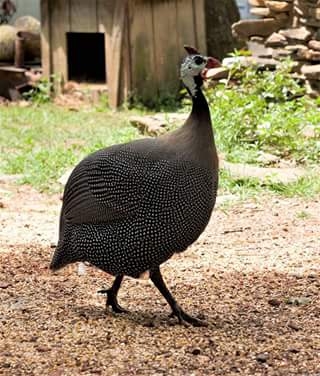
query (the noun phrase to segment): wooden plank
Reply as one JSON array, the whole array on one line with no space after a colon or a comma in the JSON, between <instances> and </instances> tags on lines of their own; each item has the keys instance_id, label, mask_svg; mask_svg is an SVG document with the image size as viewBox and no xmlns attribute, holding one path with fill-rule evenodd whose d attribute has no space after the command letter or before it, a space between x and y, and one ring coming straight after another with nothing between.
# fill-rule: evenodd
<instances>
[{"instance_id":1,"label":"wooden plank","mask_svg":"<svg viewBox=\"0 0 320 376\"><path fill-rule=\"evenodd\" d=\"M120 76L121 76L119 88L119 103L125 102L128 98L131 91L131 61L130 50L129 23L129 11L126 12L123 34L124 32L123 41L121 61L121 69Z\"/></svg>"},{"instance_id":2,"label":"wooden plank","mask_svg":"<svg viewBox=\"0 0 320 376\"><path fill-rule=\"evenodd\" d=\"M185 55L185 51L183 47L185 45L196 46L196 33L194 19L193 4L193 0L177 0L177 21L178 45L179 54L180 60Z\"/></svg>"},{"instance_id":3,"label":"wooden plank","mask_svg":"<svg viewBox=\"0 0 320 376\"><path fill-rule=\"evenodd\" d=\"M66 32L69 31L69 0L56 0L52 3L51 16L51 33L52 72L60 79L62 84L68 80L68 72ZM57 83L55 86L56 91L60 91L61 87Z\"/></svg>"},{"instance_id":4,"label":"wooden plank","mask_svg":"<svg viewBox=\"0 0 320 376\"><path fill-rule=\"evenodd\" d=\"M177 10L175 1L164 0L157 2L153 2L154 38L155 52L156 58L154 62L157 66L157 73L159 93L159 97L175 96L178 92L180 83L179 78L179 56L181 52L179 53L177 26L176 22L177 18Z\"/></svg>"},{"instance_id":5,"label":"wooden plank","mask_svg":"<svg viewBox=\"0 0 320 376\"><path fill-rule=\"evenodd\" d=\"M112 37L113 17L116 0L97 0L98 27L98 31L105 33L105 50L106 58L105 56L106 66L106 79L108 83L108 77L112 77Z\"/></svg>"},{"instance_id":6,"label":"wooden plank","mask_svg":"<svg viewBox=\"0 0 320 376\"><path fill-rule=\"evenodd\" d=\"M49 78L52 72L51 55L51 38L50 15L50 0L41 0L41 55L43 75L47 78Z\"/></svg>"},{"instance_id":7,"label":"wooden plank","mask_svg":"<svg viewBox=\"0 0 320 376\"><path fill-rule=\"evenodd\" d=\"M112 34L111 52L112 54L111 64L112 68L112 75L109 79L108 83L109 93L109 103L112 108L118 107L120 103L120 86L121 60L123 45L123 41L125 21L125 17L128 7L127 0L117 1L114 11Z\"/></svg>"},{"instance_id":8,"label":"wooden plank","mask_svg":"<svg viewBox=\"0 0 320 376\"><path fill-rule=\"evenodd\" d=\"M133 96L147 104L151 104L158 97L157 73L156 69L158 64L156 60L155 53L152 5L152 0L137 0L131 2L129 15L130 19L130 41L131 63L131 87Z\"/></svg>"},{"instance_id":9,"label":"wooden plank","mask_svg":"<svg viewBox=\"0 0 320 376\"><path fill-rule=\"evenodd\" d=\"M205 54L207 53L206 32L205 6L205 0L193 0L194 15L194 19L196 32L196 47L199 51L200 53Z\"/></svg>"},{"instance_id":10,"label":"wooden plank","mask_svg":"<svg viewBox=\"0 0 320 376\"><path fill-rule=\"evenodd\" d=\"M96 0L70 0L70 16L71 32L98 32L97 2Z\"/></svg>"}]
</instances>

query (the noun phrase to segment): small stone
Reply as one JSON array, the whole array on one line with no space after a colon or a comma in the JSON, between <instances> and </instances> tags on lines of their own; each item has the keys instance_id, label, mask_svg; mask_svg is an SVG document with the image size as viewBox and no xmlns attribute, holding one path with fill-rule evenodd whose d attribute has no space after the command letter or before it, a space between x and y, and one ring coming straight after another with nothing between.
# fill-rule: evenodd
<instances>
[{"instance_id":1,"label":"small stone","mask_svg":"<svg viewBox=\"0 0 320 376\"><path fill-rule=\"evenodd\" d=\"M266 6L272 11L275 12L289 12L292 6L290 3L283 1L265 1Z\"/></svg>"},{"instance_id":2,"label":"small stone","mask_svg":"<svg viewBox=\"0 0 320 376\"><path fill-rule=\"evenodd\" d=\"M250 9L250 14L251 14L258 17L269 17L271 14L271 12L269 8L265 7L254 7Z\"/></svg>"},{"instance_id":3,"label":"small stone","mask_svg":"<svg viewBox=\"0 0 320 376\"><path fill-rule=\"evenodd\" d=\"M200 355L201 353L201 349L199 348L195 348L192 350L192 354L195 355Z\"/></svg>"},{"instance_id":4,"label":"small stone","mask_svg":"<svg viewBox=\"0 0 320 376\"><path fill-rule=\"evenodd\" d=\"M315 127L312 125L308 125L306 126L302 129L301 133L304 137L308 139L313 138L317 137L316 136L316 134Z\"/></svg>"},{"instance_id":5,"label":"small stone","mask_svg":"<svg viewBox=\"0 0 320 376\"><path fill-rule=\"evenodd\" d=\"M311 32L309 31L304 27L299 27L301 28L290 28L285 30L281 30L278 32L289 40L304 42L308 41L311 37Z\"/></svg>"},{"instance_id":6,"label":"small stone","mask_svg":"<svg viewBox=\"0 0 320 376\"><path fill-rule=\"evenodd\" d=\"M4 282L0 282L0 289L6 289L11 286L9 283Z\"/></svg>"},{"instance_id":7,"label":"small stone","mask_svg":"<svg viewBox=\"0 0 320 376\"><path fill-rule=\"evenodd\" d=\"M302 49L297 51L297 58L304 60L312 61L312 62L316 61L320 61L320 51L316 51L308 49Z\"/></svg>"},{"instance_id":8,"label":"small stone","mask_svg":"<svg viewBox=\"0 0 320 376\"><path fill-rule=\"evenodd\" d=\"M232 30L233 34L237 37L246 39L252 36L260 36L267 37L274 32L279 30L283 26L284 26L282 22L278 21L273 18L267 18L263 19L240 20L232 25Z\"/></svg>"},{"instance_id":9,"label":"small stone","mask_svg":"<svg viewBox=\"0 0 320 376\"><path fill-rule=\"evenodd\" d=\"M267 353L261 353L256 356L256 360L261 363L265 363L267 362L269 358L269 354Z\"/></svg>"},{"instance_id":10,"label":"small stone","mask_svg":"<svg viewBox=\"0 0 320 376\"><path fill-rule=\"evenodd\" d=\"M1 209L5 208L5 206L3 202L1 200L0 203L0 207Z\"/></svg>"},{"instance_id":11,"label":"small stone","mask_svg":"<svg viewBox=\"0 0 320 376\"><path fill-rule=\"evenodd\" d=\"M288 327L296 331L299 331L301 328L298 324L291 322L289 324L288 322Z\"/></svg>"},{"instance_id":12,"label":"small stone","mask_svg":"<svg viewBox=\"0 0 320 376\"><path fill-rule=\"evenodd\" d=\"M300 352L300 350L295 348L291 348L287 350L290 352L296 354Z\"/></svg>"},{"instance_id":13,"label":"small stone","mask_svg":"<svg viewBox=\"0 0 320 376\"><path fill-rule=\"evenodd\" d=\"M65 374L63 370L54 370L53 372L48 375L49 376L63 376Z\"/></svg>"},{"instance_id":14,"label":"small stone","mask_svg":"<svg viewBox=\"0 0 320 376\"><path fill-rule=\"evenodd\" d=\"M276 48L278 49L274 49L272 56L275 60L276 59L286 58L291 55L291 52L285 49L281 48Z\"/></svg>"},{"instance_id":15,"label":"small stone","mask_svg":"<svg viewBox=\"0 0 320 376\"><path fill-rule=\"evenodd\" d=\"M86 275L86 265L83 263L81 261L78 265L78 269L77 272L78 276L82 276Z\"/></svg>"},{"instance_id":16,"label":"small stone","mask_svg":"<svg viewBox=\"0 0 320 376\"><path fill-rule=\"evenodd\" d=\"M257 159L258 162L264 165L268 165L273 164L277 162L279 162L280 158L278 156L268 153L262 152L262 151L258 154L260 154Z\"/></svg>"},{"instance_id":17,"label":"small stone","mask_svg":"<svg viewBox=\"0 0 320 376\"><path fill-rule=\"evenodd\" d=\"M301 73L307 77L305 78L312 79L319 79L320 75L320 64L315 64L317 65L303 65L301 68Z\"/></svg>"},{"instance_id":18,"label":"small stone","mask_svg":"<svg viewBox=\"0 0 320 376\"><path fill-rule=\"evenodd\" d=\"M302 44L293 44L295 45L290 45L285 47L285 49L291 52L298 52L300 50L308 50L308 47Z\"/></svg>"},{"instance_id":19,"label":"small stone","mask_svg":"<svg viewBox=\"0 0 320 376\"><path fill-rule=\"evenodd\" d=\"M36 347L37 351L41 353L52 351L51 350L49 347L40 345Z\"/></svg>"},{"instance_id":20,"label":"small stone","mask_svg":"<svg viewBox=\"0 0 320 376\"><path fill-rule=\"evenodd\" d=\"M265 0L250 0L248 1L251 6L256 7L264 7L265 5Z\"/></svg>"},{"instance_id":21,"label":"small stone","mask_svg":"<svg viewBox=\"0 0 320 376\"><path fill-rule=\"evenodd\" d=\"M220 67L219 68L215 68L209 69L206 73L206 77L207 79L218 80L222 79L227 78L229 74L229 70L228 68Z\"/></svg>"},{"instance_id":22,"label":"small stone","mask_svg":"<svg viewBox=\"0 0 320 376\"><path fill-rule=\"evenodd\" d=\"M249 38L251 39L247 42L248 49L252 52L252 56L263 57L270 58L272 57L273 49L268 47L266 47L264 43L254 41L253 38Z\"/></svg>"},{"instance_id":23,"label":"small stone","mask_svg":"<svg viewBox=\"0 0 320 376\"><path fill-rule=\"evenodd\" d=\"M278 64L279 64L276 60L272 58L256 57L253 60L254 63L260 67L262 67L266 69L275 69Z\"/></svg>"},{"instance_id":24,"label":"small stone","mask_svg":"<svg viewBox=\"0 0 320 376\"><path fill-rule=\"evenodd\" d=\"M266 41L265 43L266 47L283 47L287 45L288 43L286 37L278 33L275 32L270 35L270 36Z\"/></svg>"},{"instance_id":25,"label":"small stone","mask_svg":"<svg viewBox=\"0 0 320 376\"><path fill-rule=\"evenodd\" d=\"M157 118L152 117L154 116L132 116L130 119L130 123L140 131L140 133L144 134L151 136L158 136L161 134L165 133L166 131L165 127L167 126L167 121L166 123L165 119L160 120Z\"/></svg>"},{"instance_id":26,"label":"small stone","mask_svg":"<svg viewBox=\"0 0 320 376\"><path fill-rule=\"evenodd\" d=\"M286 301L287 304L292 305L300 306L309 304L310 302L311 304L311 299L307 297L289 297Z\"/></svg>"},{"instance_id":27,"label":"small stone","mask_svg":"<svg viewBox=\"0 0 320 376\"><path fill-rule=\"evenodd\" d=\"M320 41L316 40L310 40L308 44L308 47L311 49L318 51L320 51Z\"/></svg>"},{"instance_id":28,"label":"small stone","mask_svg":"<svg viewBox=\"0 0 320 376\"><path fill-rule=\"evenodd\" d=\"M281 305L281 301L278 299L269 299L268 302L268 304L274 307L279 307Z\"/></svg>"},{"instance_id":29,"label":"small stone","mask_svg":"<svg viewBox=\"0 0 320 376\"><path fill-rule=\"evenodd\" d=\"M251 38L250 36L250 41L255 42L260 44L264 44L265 39L264 37L256 36L252 36Z\"/></svg>"},{"instance_id":30,"label":"small stone","mask_svg":"<svg viewBox=\"0 0 320 376\"><path fill-rule=\"evenodd\" d=\"M143 324L144 327L153 328L156 326L153 320L146 320Z\"/></svg>"}]
</instances>

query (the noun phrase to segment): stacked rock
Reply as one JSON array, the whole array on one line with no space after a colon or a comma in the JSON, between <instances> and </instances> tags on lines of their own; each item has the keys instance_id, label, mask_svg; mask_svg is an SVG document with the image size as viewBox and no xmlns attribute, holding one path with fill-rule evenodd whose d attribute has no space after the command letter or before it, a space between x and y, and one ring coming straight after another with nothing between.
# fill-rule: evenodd
<instances>
[{"instance_id":1,"label":"stacked rock","mask_svg":"<svg viewBox=\"0 0 320 376\"><path fill-rule=\"evenodd\" d=\"M278 60L285 57L290 57L297 62L297 66L296 71L301 74L306 81L308 92L313 95L320 96L320 0L249 0L251 14L257 17L256 19L246 20L241 20L233 25L233 32L239 39L246 40L249 48L253 53L259 57L268 58Z\"/></svg>"}]
</instances>

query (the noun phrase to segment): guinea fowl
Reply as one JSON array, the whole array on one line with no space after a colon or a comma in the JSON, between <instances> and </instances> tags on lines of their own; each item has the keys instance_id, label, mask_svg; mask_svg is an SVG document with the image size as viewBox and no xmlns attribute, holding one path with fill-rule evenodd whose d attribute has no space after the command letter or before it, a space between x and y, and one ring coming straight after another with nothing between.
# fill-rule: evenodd
<instances>
[{"instance_id":1,"label":"guinea fowl","mask_svg":"<svg viewBox=\"0 0 320 376\"><path fill-rule=\"evenodd\" d=\"M197 326L204 324L200 320L187 314L178 304L166 286L160 271L160 265L167 260L175 253L182 252L198 238L208 224L215 203L218 181L218 161L208 104L201 90L207 69L221 65L216 59L200 55L193 47L184 46L188 54L181 66L181 78L192 99L192 111L182 128L153 139L143 139L102 149L88 156L77 165L70 176L65 188L60 219L59 241L50 265L50 269L57 270L68 264L79 261L87 262L116 277L113 284L108 290L99 291L107 294L107 304L115 313L127 312L118 304L117 296L123 277L128 276L137 278L148 271L152 281L164 297L172 309L172 316L176 316L180 323L186 322Z\"/></svg>"}]
</instances>

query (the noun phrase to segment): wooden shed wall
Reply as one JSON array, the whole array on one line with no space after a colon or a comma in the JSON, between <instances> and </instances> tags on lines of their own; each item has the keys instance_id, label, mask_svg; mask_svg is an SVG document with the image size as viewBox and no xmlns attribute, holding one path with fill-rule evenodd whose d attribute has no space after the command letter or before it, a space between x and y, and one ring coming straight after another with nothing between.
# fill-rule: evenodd
<instances>
[{"instance_id":1,"label":"wooden shed wall","mask_svg":"<svg viewBox=\"0 0 320 376\"><path fill-rule=\"evenodd\" d=\"M205 16L204 11L204 0L136 0L132 2L129 10L130 28L131 64L131 87L134 94L147 103L151 103L162 97L176 94L180 86L179 79L179 68L180 62L185 53L182 45L187 44L197 47L202 53L206 53Z\"/></svg>"},{"instance_id":2,"label":"wooden shed wall","mask_svg":"<svg viewBox=\"0 0 320 376\"><path fill-rule=\"evenodd\" d=\"M64 82L68 79L67 43L66 32L101 32L105 34L106 68L106 77L110 78L109 84L112 104L117 105L120 99L119 90L114 91L120 80L121 69L124 69L124 64L121 63L122 53L122 36L124 28L125 17L126 12L125 2L113 0L41 0L41 7L42 29L42 60L44 75L49 76L53 74L59 75Z\"/></svg>"},{"instance_id":3,"label":"wooden shed wall","mask_svg":"<svg viewBox=\"0 0 320 376\"><path fill-rule=\"evenodd\" d=\"M42 28L42 57L44 74L48 76L52 74L60 74L63 80L68 80L68 74L66 36L66 32L105 32L106 65L109 89L109 98L111 105L116 106L127 97L128 93L131 92L146 103L155 103L160 96L175 95L179 88L179 64L184 53L183 45L188 44L198 47L201 52L206 53L205 19L204 14L204 0L74 0L41 0Z\"/></svg>"}]
</instances>

